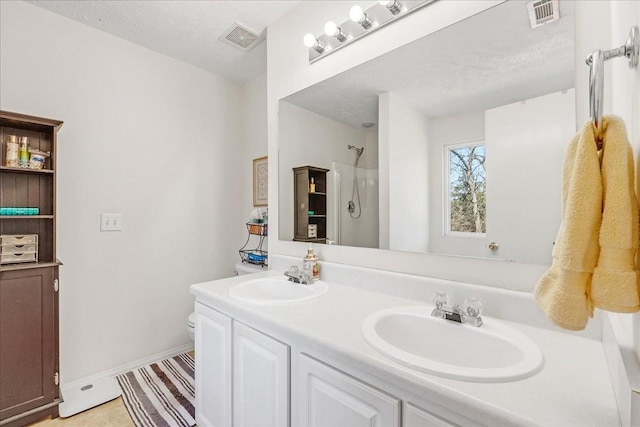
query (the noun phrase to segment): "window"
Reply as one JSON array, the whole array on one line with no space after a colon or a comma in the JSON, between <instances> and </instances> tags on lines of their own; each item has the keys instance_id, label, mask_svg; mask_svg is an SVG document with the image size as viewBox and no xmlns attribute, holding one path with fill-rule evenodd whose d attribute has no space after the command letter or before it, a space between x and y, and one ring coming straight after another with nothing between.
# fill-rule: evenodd
<instances>
[{"instance_id":1,"label":"window","mask_svg":"<svg viewBox=\"0 0 640 427\"><path fill-rule=\"evenodd\" d=\"M480 235L486 233L486 178L485 161L486 157L484 141L474 141L469 143L445 146L445 161L448 165L447 184L448 203L446 203L447 233L472 233L472 235Z\"/></svg>"}]
</instances>

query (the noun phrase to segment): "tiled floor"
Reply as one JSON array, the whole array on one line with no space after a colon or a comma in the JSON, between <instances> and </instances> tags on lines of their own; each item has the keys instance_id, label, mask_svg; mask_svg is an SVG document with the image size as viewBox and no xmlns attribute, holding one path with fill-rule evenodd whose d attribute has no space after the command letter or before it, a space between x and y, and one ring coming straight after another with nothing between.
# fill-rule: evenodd
<instances>
[{"instance_id":1,"label":"tiled floor","mask_svg":"<svg viewBox=\"0 0 640 427\"><path fill-rule=\"evenodd\" d=\"M30 426L45 427L54 427L58 426L71 427L135 427L125 407L121 397L99 406L67 418L46 419L33 424Z\"/></svg>"},{"instance_id":2,"label":"tiled floor","mask_svg":"<svg viewBox=\"0 0 640 427\"><path fill-rule=\"evenodd\" d=\"M30 425L30 427L55 427L59 426L70 427L135 427L125 406L121 397L91 409L67 418L46 419ZM194 350L188 353L195 358Z\"/></svg>"}]
</instances>

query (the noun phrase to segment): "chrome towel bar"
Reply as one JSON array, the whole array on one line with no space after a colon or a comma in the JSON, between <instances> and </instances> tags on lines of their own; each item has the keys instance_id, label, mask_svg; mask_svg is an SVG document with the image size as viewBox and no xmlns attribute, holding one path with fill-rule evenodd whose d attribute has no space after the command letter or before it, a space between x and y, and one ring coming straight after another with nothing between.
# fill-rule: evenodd
<instances>
[{"instance_id":1,"label":"chrome towel bar","mask_svg":"<svg viewBox=\"0 0 640 427\"><path fill-rule=\"evenodd\" d=\"M640 30L637 25L630 28L629 37L624 45L613 49L604 51L598 50L593 51L586 59L586 64L590 66L589 92L590 106L590 116L595 127L598 128L602 122L603 110L604 61L621 56L627 57L629 61L629 68L633 69L637 68L640 55Z\"/></svg>"}]
</instances>

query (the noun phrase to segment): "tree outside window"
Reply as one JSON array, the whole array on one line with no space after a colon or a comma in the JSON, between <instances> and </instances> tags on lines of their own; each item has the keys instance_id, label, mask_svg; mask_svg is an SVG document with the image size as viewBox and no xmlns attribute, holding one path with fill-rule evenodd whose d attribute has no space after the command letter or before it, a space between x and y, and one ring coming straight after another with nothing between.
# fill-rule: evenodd
<instances>
[{"instance_id":1,"label":"tree outside window","mask_svg":"<svg viewBox=\"0 0 640 427\"><path fill-rule=\"evenodd\" d=\"M448 148L449 176L449 231L465 233L486 233L486 178L485 161L486 157L484 144L462 146L458 145L454 148Z\"/></svg>"}]
</instances>

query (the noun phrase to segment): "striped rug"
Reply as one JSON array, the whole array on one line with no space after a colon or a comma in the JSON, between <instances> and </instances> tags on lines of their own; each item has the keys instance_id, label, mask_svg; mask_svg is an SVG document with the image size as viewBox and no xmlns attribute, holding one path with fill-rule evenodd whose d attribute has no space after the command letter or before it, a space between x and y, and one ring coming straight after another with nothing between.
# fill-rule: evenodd
<instances>
[{"instance_id":1,"label":"striped rug","mask_svg":"<svg viewBox=\"0 0 640 427\"><path fill-rule=\"evenodd\" d=\"M194 398L195 394L194 375L194 359L186 353L119 375L116 378L123 391L122 397L125 405L135 425L139 427L190 427L195 425Z\"/></svg>"}]
</instances>

